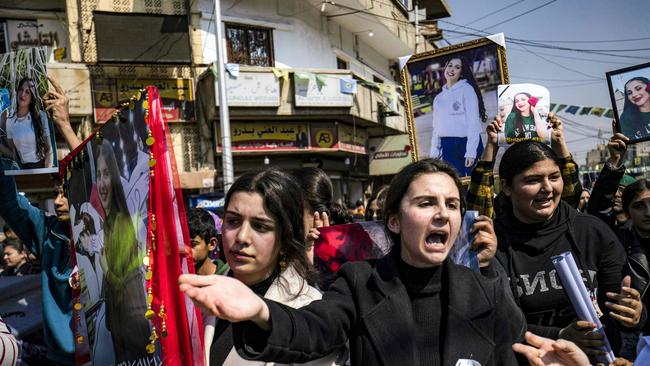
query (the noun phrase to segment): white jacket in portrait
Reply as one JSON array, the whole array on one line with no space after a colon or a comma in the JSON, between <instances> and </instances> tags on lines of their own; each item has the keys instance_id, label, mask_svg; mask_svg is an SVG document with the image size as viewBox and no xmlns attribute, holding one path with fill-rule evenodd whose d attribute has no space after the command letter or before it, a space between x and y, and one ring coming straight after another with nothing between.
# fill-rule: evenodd
<instances>
[{"instance_id":1,"label":"white jacket in portrait","mask_svg":"<svg viewBox=\"0 0 650 366\"><path fill-rule=\"evenodd\" d=\"M481 121L479 111L479 103L477 95L471 85L465 79L461 79L450 88L445 85L442 87L442 91L435 97L433 104L433 130L432 135L430 157L436 158L441 156L441 137L467 137L466 148L464 158L476 158L477 147L480 142L480 136L482 129Z\"/></svg>"}]
</instances>

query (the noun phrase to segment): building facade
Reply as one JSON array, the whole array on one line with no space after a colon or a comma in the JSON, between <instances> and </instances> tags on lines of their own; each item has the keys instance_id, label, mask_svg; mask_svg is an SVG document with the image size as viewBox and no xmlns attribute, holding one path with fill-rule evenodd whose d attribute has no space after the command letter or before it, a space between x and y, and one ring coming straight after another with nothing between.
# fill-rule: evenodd
<instances>
[{"instance_id":1,"label":"building facade","mask_svg":"<svg viewBox=\"0 0 650 366\"><path fill-rule=\"evenodd\" d=\"M226 0L220 1L228 67L227 84L233 146L235 174L269 165L288 169L309 166L321 167L329 173L335 185L335 197L349 200L361 198L372 175L388 175L402 165L409 150L403 99L400 92L398 57L434 48L433 41L441 36L434 19L451 15L444 0L349 0L338 1L304 0ZM220 190L222 183L220 175L220 124L213 64L216 60L214 2L206 0L29 0L0 6L0 51L5 52L13 48L46 45L51 47L52 54L48 69L62 84L70 98L74 126L84 138L109 118L115 107L145 85L154 84L159 86L169 124L182 186L189 194ZM417 38L414 23L416 8L420 27ZM60 157L68 152L59 140ZM27 191L38 191L39 187L27 185ZM401 161L391 162L394 157L401 157Z\"/></svg>"}]
</instances>

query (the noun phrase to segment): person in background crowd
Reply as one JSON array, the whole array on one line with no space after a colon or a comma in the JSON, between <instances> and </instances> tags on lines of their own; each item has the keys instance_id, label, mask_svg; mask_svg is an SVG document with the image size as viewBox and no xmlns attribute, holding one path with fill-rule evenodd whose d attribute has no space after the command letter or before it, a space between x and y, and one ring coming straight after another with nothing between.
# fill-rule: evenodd
<instances>
[{"instance_id":1,"label":"person in background crowd","mask_svg":"<svg viewBox=\"0 0 650 366\"><path fill-rule=\"evenodd\" d=\"M618 194L622 183L626 183L625 167L623 161L627 148L628 139L625 135L615 132L608 144L609 157L601 172L595 184L588 208L590 213L600 218L612 228L623 245L628 257L628 265L631 276L631 286L639 291L642 295L641 300L646 307L650 306L650 295L648 289L650 282L650 267L647 256L650 249L650 183L645 179L637 180L625 187L622 194ZM639 334L628 334L623 335L624 345L623 356L632 360L636 353L636 345ZM614 219L610 213L617 205L625 216L626 225L620 225L620 219ZM650 324L647 323L641 331L647 335L650 330Z\"/></svg>"},{"instance_id":2,"label":"person in background crowd","mask_svg":"<svg viewBox=\"0 0 650 366\"><path fill-rule=\"evenodd\" d=\"M316 274L306 256L304 239L303 208L304 200L300 188L290 174L276 170L267 170L258 172L248 172L239 177L230 188L225 199L225 207L226 211L222 228L224 252L230 268L229 276L200 276L206 284L214 278L228 278L233 277L255 296L260 296L277 301L291 307L300 307L321 298L321 294L309 283L314 283ZM233 348L232 325L228 317L212 317L204 319L207 324L205 342L208 365L247 365L254 364L241 358ZM332 365L337 358L338 353L332 353L317 361L312 365Z\"/></svg>"},{"instance_id":3,"label":"person in background crowd","mask_svg":"<svg viewBox=\"0 0 650 366\"><path fill-rule=\"evenodd\" d=\"M330 206L330 225L338 225L351 223L355 222L352 214L345 203L335 202Z\"/></svg>"},{"instance_id":4,"label":"person in background crowd","mask_svg":"<svg viewBox=\"0 0 650 366\"><path fill-rule=\"evenodd\" d=\"M14 231L13 231L9 225L5 223L3 230L4 234L7 239L16 240L18 239L18 237Z\"/></svg>"},{"instance_id":5,"label":"person in background crowd","mask_svg":"<svg viewBox=\"0 0 650 366\"><path fill-rule=\"evenodd\" d=\"M229 270L229 266L219 258L211 259L210 254L217 248L221 247L220 242L220 235L216 229L214 220L212 216L207 210L200 208L190 208L187 213L187 219L195 271L195 273L200 275L223 274ZM218 253L223 253L221 248Z\"/></svg>"},{"instance_id":6,"label":"person in background crowd","mask_svg":"<svg viewBox=\"0 0 650 366\"><path fill-rule=\"evenodd\" d=\"M289 171L291 175L301 188L305 199L303 219L305 228L305 242L307 250L307 256L312 265L314 262L314 243L318 238L320 234L317 228L330 226L330 212L332 204L333 194L333 188L332 183L329 177L322 169L306 167Z\"/></svg>"},{"instance_id":7,"label":"person in background crowd","mask_svg":"<svg viewBox=\"0 0 650 366\"><path fill-rule=\"evenodd\" d=\"M54 206L57 216L50 216L46 212L35 207L23 196L18 193L14 179L5 175L4 171L10 162L2 160L2 171L0 175L0 215L9 225L28 248L41 262L42 297L44 338L48 349L47 358L50 363L66 365L74 365L74 336L71 328L72 314L72 298L69 280L71 272L69 246L70 225L68 201L64 194L64 187L59 184L55 194ZM53 88L45 97L46 110L50 111L57 127L65 139L69 148L73 150L82 143L71 128L68 111L68 100L63 90L56 81L50 78Z\"/></svg>"},{"instance_id":8,"label":"person in background crowd","mask_svg":"<svg viewBox=\"0 0 650 366\"><path fill-rule=\"evenodd\" d=\"M382 215L382 211L388 189L388 185L383 185L375 190L371 196L367 203L367 207L365 213L365 221L374 221L381 220Z\"/></svg>"},{"instance_id":9,"label":"person in background crowd","mask_svg":"<svg viewBox=\"0 0 650 366\"><path fill-rule=\"evenodd\" d=\"M179 280L181 289L194 301L217 316L234 322L233 333L237 351L247 359L287 363L308 361L326 355L349 341L352 365L452 365L470 360L484 366L517 364L511 344L524 338L525 323L508 290L497 277L489 279L464 267L453 264L447 257L460 229L464 208L460 181L454 168L440 160L426 159L407 165L395 176L387 194L384 212L384 224L394 242L390 254L377 261L345 263L339 272L339 277L321 301L316 301L300 309L292 309L269 299L262 299L242 282L223 276L203 277L183 274ZM474 225L474 244L481 249L477 256L485 276L495 273L491 265L496 243L491 220L483 216Z\"/></svg>"},{"instance_id":10,"label":"person in background crowd","mask_svg":"<svg viewBox=\"0 0 650 366\"><path fill-rule=\"evenodd\" d=\"M587 206L589 199L591 195L591 190L589 189L584 188L580 196L580 198L577 209L580 212L586 213L587 211Z\"/></svg>"},{"instance_id":11,"label":"person in background crowd","mask_svg":"<svg viewBox=\"0 0 650 366\"><path fill-rule=\"evenodd\" d=\"M365 217L365 208L364 203L362 199L358 199L355 204L355 207L352 213L353 217L355 221L362 221Z\"/></svg>"},{"instance_id":12,"label":"person in background crowd","mask_svg":"<svg viewBox=\"0 0 650 366\"><path fill-rule=\"evenodd\" d=\"M551 114L552 136L552 148L538 141L526 141L513 144L503 155L499 169L502 191L504 195L504 207L495 220L495 228L499 242L496 258L507 271L510 279L512 292L528 321L528 329L541 336L553 339L563 338L574 342L590 356L599 355L603 344L601 335L595 331L595 324L576 320L576 315L555 273L551 257L568 251L572 253L579 267L586 275L586 288L597 298L599 307L606 314L600 319L606 326L607 335L614 350L618 350L618 334L615 326L625 329L632 329L645 323L645 313L641 304L639 292L629 287L630 277L623 278L626 256L616 236L592 216L580 213L563 200L565 187L576 196L581 192L578 172L564 140L562 124L555 116ZM497 148L497 133L501 127L501 122L498 118L487 128L488 144L483 160L492 161ZM470 187L476 198L489 190L486 186ZM472 182L488 182L485 177L473 177ZM572 171L566 181L562 178L568 174L562 171L567 168Z\"/></svg>"},{"instance_id":13,"label":"person in background crowd","mask_svg":"<svg viewBox=\"0 0 650 366\"><path fill-rule=\"evenodd\" d=\"M22 242L18 239L15 240L9 239L5 241L3 248L3 259L7 267L2 273L3 276L20 276L34 274L39 272L39 268L35 268L33 264L29 259L29 254Z\"/></svg>"}]
</instances>

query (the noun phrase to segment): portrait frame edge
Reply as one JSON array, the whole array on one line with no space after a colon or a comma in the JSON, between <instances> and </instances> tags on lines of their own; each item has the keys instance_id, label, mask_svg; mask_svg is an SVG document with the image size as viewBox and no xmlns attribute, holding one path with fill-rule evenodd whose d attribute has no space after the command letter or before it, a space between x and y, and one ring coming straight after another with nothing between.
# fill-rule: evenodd
<instances>
[{"instance_id":1,"label":"portrait frame edge","mask_svg":"<svg viewBox=\"0 0 650 366\"><path fill-rule=\"evenodd\" d=\"M639 64L619 69L605 72L607 82L610 99L614 113L614 119L616 128L616 132L622 133L622 128L620 118L613 87L612 82L612 76L643 69L650 69L650 62ZM628 144L634 144L650 140L650 134L648 136L636 139L630 138Z\"/></svg>"},{"instance_id":2,"label":"portrait frame edge","mask_svg":"<svg viewBox=\"0 0 650 366\"><path fill-rule=\"evenodd\" d=\"M452 54L467 51L476 48L492 45L496 47L498 59L497 63L500 73L500 84L509 84L509 79L506 52L506 48L493 41L486 37L484 37L453 45L412 55L404 66L401 71L401 85L404 90L407 124L407 132L409 136L409 142L411 145L411 158L413 162L420 160L419 155L418 143L416 138L415 123L412 101L411 88L411 80L409 70L409 65L414 63ZM493 116L488 116L488 122L495 117Z\"/></svg>"}]
</instances>

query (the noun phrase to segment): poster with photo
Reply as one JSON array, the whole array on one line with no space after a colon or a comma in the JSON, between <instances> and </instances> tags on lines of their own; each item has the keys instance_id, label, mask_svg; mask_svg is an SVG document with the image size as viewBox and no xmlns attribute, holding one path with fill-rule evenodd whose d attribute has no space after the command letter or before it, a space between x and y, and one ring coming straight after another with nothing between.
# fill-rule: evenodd
<instances>
[{"instance_id":1,"label":"poster with photo","mask_svg":"<svg viewBox=\"0 0 650 366\"><path fill-rule=\"evenodd\" d=\"M508 146L517 142L528 140L540 141L545 143L550 144L551 140L551 128L547 121L550 107L550 93L548 89L539 85L527 83L520 84L498 85L498 113L502 122L502 128L498 135L498 142L500 146Z\"/></svg>"},{"instance_id":2,"label":"poster with photo","mask_svg":"<svg viewBox=\"0 0 650 366\"><path fill-rule=\"evenodd\" d=\"M0 157L12 160L11 169L5 171L7 175L53 173L58 172L58 164L53 122L45 109L44 97L48 90L48 85L46 65L48 58L46 47L34 48L19 49L14 52L0 54Z\"/></svg>"},{"instance_id":3,"label":"poster with photo","mask_svg":"<svg viewBox=\"0 0 650 366\"><path fill-rule=\"evenodd\" d=\"M143 316L147 310L147 295L145 283L147 272L143 259L147 249L147 234L149 187L149 148L146 143L148 132L142 100L133 102L133 108L123 108L116 117L107 122L86 144L69 166L68 193L73 240L80 283L79 299L85 319L85 334L92 364L101 365L143 364L152 365L160 364L160 349L153 353L146 352L151 332L150 322Z\"/></svg>"},{"instance_id":4,"label":"poster with photo","mask_svg":"<svg viewBox=\"0 0 650 366\"><path fill-rule=\"evenodd\" d=\"M479 39L411 56L402 71L403 86L407 94L406 98L408 126L414 160L433 157L441 158L454 166L461 176L469 176L485 145L485 128L490 119L497 114L497 86L508 82L505 48L502 42L498 43L488 38Z\"/></svg>"},{"instance_id":5,"label":"poster with photo","mask_svg":"<svg viewBox=\"0 0 650 366\"><path fill-rule=\"evenodd\" d=\"M608 72L606 73L612 105L614 112L614 117L617 122L617 129L629 138L631 143L640 142L650 140L650 63L643 64Z\"/></svg>"}]
</instances>

